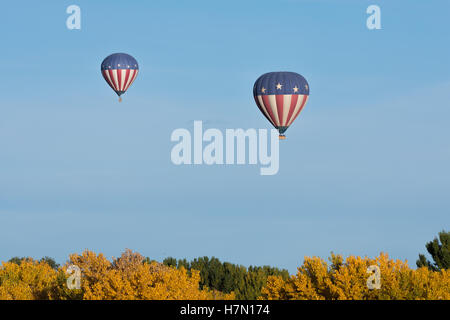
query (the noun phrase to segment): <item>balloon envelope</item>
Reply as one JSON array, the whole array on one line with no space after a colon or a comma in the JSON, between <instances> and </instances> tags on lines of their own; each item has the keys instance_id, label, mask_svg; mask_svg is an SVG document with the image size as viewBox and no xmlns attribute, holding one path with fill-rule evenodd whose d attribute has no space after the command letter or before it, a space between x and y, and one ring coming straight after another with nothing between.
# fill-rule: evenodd
<instances>
[{"instance_id":1,"label":"balloon envelope","mask_svg":"<svg viewBox=\"0 0 450 320\"><path fill-rule=\"evenodd\" d=\"M139 70L139 67L137 62L132 56L125 53L115 53L110 55L104 59L101 65L101 71L104 78L109 85L116 93L120 97L129 88L136 78Z\"/></svg>"},{"instance_id":2,"label":"balloon envelope","mask_svg":"<svg viewBox=\"0 0 450 320\"><path fill-rule=\"evenodd\" d=\"M304 107L309 97L309 86L305 78L299 74L292 72L270 72L259 77L254 84L253 93L255 101L258 107L263 114L281 134L280 138L284 137L283 134L296 118Z\"/></svg>"}]
</instances>

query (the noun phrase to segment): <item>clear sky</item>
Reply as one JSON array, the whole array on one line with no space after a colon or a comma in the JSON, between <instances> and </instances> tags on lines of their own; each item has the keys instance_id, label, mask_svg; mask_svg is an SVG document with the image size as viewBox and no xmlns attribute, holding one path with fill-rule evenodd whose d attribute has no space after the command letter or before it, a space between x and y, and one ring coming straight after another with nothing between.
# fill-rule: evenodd
<instances>
[{"instance_id":1,"label":"clear sky","mask_svg":"<svg viewBox=\"0 0 450 320\"><path fill-rule=\"evenodd\" d=\"M130 248L159 261L168 256L190 259L207 255L247 266L269 264L294 271L306 255L328 257L330 252L374 257L383 251L414 266L419 252L425 252L425 243L450 226L450 85L449 2L444 0L412 1L349 0L131 1L5 1L2 6L1 28L0 127L0 261L16 256L51 257L64 264L69 254L89 249L113 257ZM261 176L256 165L176 166L170 161L171 133L176 128L192 129L194 120L203 120L205 128L271 128L254 103L251 87L259 75L272 71L295 71L309 80L311 98L302 113L286 133L288 138L280 144L280 170L275 176ZM100 62L109 54L123 51L136 57L141 72L120 103L100 74ZM73 3L81 7L81 30L66 29L66 8ZM366 8L372 4L380 5L382 30L368 30Z\"/></svg>"}]
</instances>

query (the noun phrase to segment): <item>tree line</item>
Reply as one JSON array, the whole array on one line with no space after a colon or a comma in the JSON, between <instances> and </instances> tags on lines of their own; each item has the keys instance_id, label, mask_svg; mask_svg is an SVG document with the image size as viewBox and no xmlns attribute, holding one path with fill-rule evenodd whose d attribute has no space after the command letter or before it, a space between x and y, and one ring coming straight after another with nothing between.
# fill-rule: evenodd
<instances>
[{"instance_id":1,"label":"tree line","mask_svg":"<svg viewBox=\"0 0 450 320\"><path fill-rule=\"evenodd\" d=\"M118 258L113 258L111 262L102 255L87 250L81 254L71 254L66 264L61 266L53 258L45 257L39 260L15 257L0 265L0 299L203 299L240 299L244 300L267 299L450 299L450 232L442 231L435 239L429 242L425 246L432 260L428 260L422 253L416 263L418 270L410 269L406 262L390 259L387 254L382 254L374 259L350 256L345 259L340 255L331 254L329 262L317 257L307 257L294 275L289 275L288 270L267 266L254 266L246 267L228 262L221 262L218 258L200 257L190 261L171 257L164 259L161 263L144 257L138 253L127 250ZM67 267L74 264L82 270L81 288L73 290L67 287ZM370 289L367 285L367 267L376 265L380 269L381 279L381 287L377 290Z\"/></svg>"},{"instance_id":2,"label":"tree line","mask_svg":"<svg viewBox=\"0 0 450 320\"><path fill-rule=\"evenodd\" d=\"M278 276L286 280L289 276L288 270L267 266L251 266L247 268L243 266L227 262L222 262L216 257L209 258L205 256L189 261L182 259L178 260L172 257L164 259L163 264L172 267L179 268L183 268L189 271L197 269L200 273L200 288L208 288L226 293L234 292L237 299L248 300L254 300L261 296L261 290L266 283L269 276Z\"/></svg>"}]
</instances>

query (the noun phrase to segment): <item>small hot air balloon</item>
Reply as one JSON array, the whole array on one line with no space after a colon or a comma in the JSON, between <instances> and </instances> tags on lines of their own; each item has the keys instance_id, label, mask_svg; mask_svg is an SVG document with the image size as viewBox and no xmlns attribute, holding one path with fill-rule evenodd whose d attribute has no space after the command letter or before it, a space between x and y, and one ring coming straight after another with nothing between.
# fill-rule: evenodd
<instances>
[{"instance_id":1,"label":"small hot air balloon","mask_svg":"<svg viewBox=\"0 0 450 320\"><path fill-rule=\"evenodd\" d=\"M137 62L132 56L125 53L115 53L110 55L104 59L101 65L101 71L104 78L109 85L116 93L119 97L119 102L123 101L120 96L127 90L136 78L139 70L139 67Z\"/></svg>"},{"instance_id":2,"label":"small hot air balloon","mask_svg":"<svg viewBox=\"0 0 450 320\"><path fill-rule=\"evenodd\" d=\"M270 72L259 77L254 84L253 93L255 101L258 107L263 114L280 133L279 138L285 139L284 133L300 113L307 101L309 96L309 86L305 78L299 74L292 72Z\"/></svg>"}]
</instances>

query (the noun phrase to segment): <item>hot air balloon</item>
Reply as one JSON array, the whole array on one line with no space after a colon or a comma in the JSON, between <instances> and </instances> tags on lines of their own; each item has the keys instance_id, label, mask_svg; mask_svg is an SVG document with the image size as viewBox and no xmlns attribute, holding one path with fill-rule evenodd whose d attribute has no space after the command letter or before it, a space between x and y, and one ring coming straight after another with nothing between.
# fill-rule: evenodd
<instances>
[{"instance_id":1,"label":"hot air balloon","mask_svg":"<svg viewBox=\"0 0 450 320\"><path fill-rule=\"evenodd\" d=\"M272 72L261 75L256 81L253 88L253 93L255 101L258 107L263 114L279 132L279 139L286 139L284 133L300 113L307 101L309 96L309 86L305 78L299 74L292 72Z\"/></svg>"},{"instance_id":2,"label":"hot air balloon","mask_svg":"<svg viewBox=\"0 0 450 320\"><path fill-rule=\"evenodd\" d=\"M121 96L130 86L136 78L139 70L139 67L137 62L132 56L125 53L115 53L110 55L104 59L101 65L101 71L104 78L109 85L116 93L119 97L119 102L122 102Z\"/></svg>"}]
</instances>

